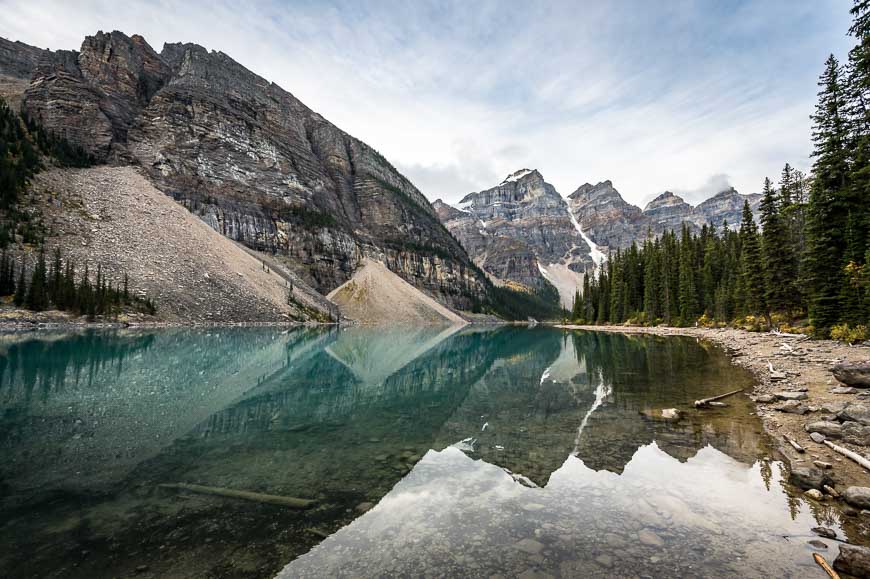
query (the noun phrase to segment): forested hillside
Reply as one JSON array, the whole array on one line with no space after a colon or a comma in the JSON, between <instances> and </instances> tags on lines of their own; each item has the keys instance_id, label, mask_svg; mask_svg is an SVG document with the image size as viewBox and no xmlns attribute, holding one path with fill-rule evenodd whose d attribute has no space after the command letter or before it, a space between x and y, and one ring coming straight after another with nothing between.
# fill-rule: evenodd
<instances>
[{"instance_id":1,"label":"forested hillside","mask_svg":"<svg viewBox=\"0 0 870 579\"><path fill-rule=\"evenodd\" d=\"M809 180L786 164L777 185L765 178L759 223L755 223L747 203L739 231L705 227L696 235L687 230L666 233L658 239L615 253L597 279L586 280L583 293L576 296L571 318L584 323L663 323L671 325L731 323L760 329L783 325L808 316L807 330L818 336L831 336L853 341L870 338L866 328L870 313L870 188L870 1L857 0L851 12L854 18L849 34L857 41L844 66L832 54L824 64L813 122L813 171Z\"/></svg>"}]
</instances>

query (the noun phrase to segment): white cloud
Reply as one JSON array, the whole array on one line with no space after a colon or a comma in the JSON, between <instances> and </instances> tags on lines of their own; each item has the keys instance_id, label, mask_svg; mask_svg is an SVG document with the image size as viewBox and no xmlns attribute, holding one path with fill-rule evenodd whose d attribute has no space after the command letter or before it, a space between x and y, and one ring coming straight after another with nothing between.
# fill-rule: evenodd
<instances>
[{"instance_id":1,"label":"white cloud","mask_svg":"<svg viewBox=\"0 0 870 579\"><path fill-rule=\"evenodd\" d=\"M493 186L518 167L536 167L565 195L582 183L611 179L628 200L638 203L666 189L694 194L707 187L712 176L725 174L742 193L758 190L765 175L775 176L786 161L803 170L809 166L809 118L815 98L815 78L828 52L846 53L849 0L748 3L731 10L714 3L578 2L535 4L487 1L453 4L418 2L400 4L272 2L145 2L0 0L0 36L50 48L78 48L83 37L100 29L142 34L159 51L164 42L195 42L226 53L260 75L274 81L345 130L374 146L412 179L430 199L456 200L467 192Z\"/></svg>"}]
</instances>

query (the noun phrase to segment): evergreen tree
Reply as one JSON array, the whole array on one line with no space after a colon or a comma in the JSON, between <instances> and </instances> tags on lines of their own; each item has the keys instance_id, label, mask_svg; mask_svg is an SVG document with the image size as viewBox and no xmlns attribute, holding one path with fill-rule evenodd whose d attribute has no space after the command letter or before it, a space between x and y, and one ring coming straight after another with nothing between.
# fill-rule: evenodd
<instances>
[{"instance_id":1,"label":"evergreen tree","mask_svg":"<svg viewBox=\"0 0 870 579\"><path fill-rule=\"evenodd\" d=\"M745 201L742 216L740 231L741 250L740 269L740 277L742 290L743 311L749 314L757 315L765 310L764 293L765 281L763 269L762 255L758 232L748 201Z\"/></svg>"},{"instance_id":2,"label":"evergreen tree","mask_svg":"<svg viewBox=\"0 0 870 579\"><path fill-rule=\"evenodd\" d=\"M832 54L826 62L824 71L820 78L819 102L812 118L814 122L813 138L814 144L814 177L807 209L807 249L805 261L806 277L811 295L810 300L810 317L818 332L826 335L830 327L838 321L843 277L842 272L845 249L845 235L849 210L847 189L849 169L847 149L847 128L845 120L844 97L840 66Z\"/></svg>"},{"instance_id":3,"label":"evergreen tree","mask_svg":"<svg viewBox=\"0 0 870 579\"><path fill-rule=\"evenodd\" d=\"M794 273L791 269L792 262L791 253L791 248L771 180L765 177L763 189L763 195L760 207L761 221L763 230L762 245L764 273L765 303L768 311L785 311L793 304L793 296L789 282Z\"/></svg>"}]
</instances>

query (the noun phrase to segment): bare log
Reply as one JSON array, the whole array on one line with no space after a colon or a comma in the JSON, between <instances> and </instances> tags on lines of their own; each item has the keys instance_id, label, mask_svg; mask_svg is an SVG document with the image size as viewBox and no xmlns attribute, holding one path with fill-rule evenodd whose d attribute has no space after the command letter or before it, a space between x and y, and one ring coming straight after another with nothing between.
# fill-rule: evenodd
<instances>
[{"instance_id":1,"label":"bare log","mask_svg":"<svg viewBox=\"0 0 870 579\"><path fill-rule=\"evenodd\" d=\"M835 451L851 459L864 468L870 470L870 460L850 450L832 443L828 439L822 442Z\"/></svg>"},{"instance_id":2,"label":"bare log","mask_svg":"<svg viewBox=\"0 0 870 579\"><path fill-rule=\"evenodd\" d=\"M787 435L784 434L783 437L798 453L804 453L805 449L800 445L792 438Z\"/></svg>"},{"instance_id":3,"label":"bare log","mask_svg":"<svg viewBox=\"0 0 870 579\"><path fill-rule=\"evenodd\" d=\"M166 483L157 485L161 488L183 490L195 493L226 497L276 505L299 509L304 509L316 504L315 500L285 496L265 494L254 492L184 483Z\"/></svg>"},{"instance_id":4,"label":"bare log","mask_svg":"<svg viewBox=\"0 0 870 579\"><path fill-rule=\"evenodd\" d=\"M818 553L814 553L813 556L814 560L828 575L832 579L840 579L839 575L827 562L822 555Z\"/></svg>"},{"instance_id":5,"label":"bare log","mask_svg":"<svg viewBox=\"0 0 870 579\"><path fill-rule=\"evenodd\" d=\"M711 397L698 400L694 401L694 406L697 408L709 407L709 403L714 401L719 400L738 393L743 391L745 389L743 388L726 393L716 396Z\"/></svg>"}]
</instances>

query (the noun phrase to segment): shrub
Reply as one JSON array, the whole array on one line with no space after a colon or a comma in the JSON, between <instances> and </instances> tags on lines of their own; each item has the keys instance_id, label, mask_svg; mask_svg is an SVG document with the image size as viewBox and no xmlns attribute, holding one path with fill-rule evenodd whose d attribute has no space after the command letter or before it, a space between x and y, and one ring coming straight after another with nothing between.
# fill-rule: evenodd
<instances>
[{"instance_id":1,"label":"shrub","mask_svg":"<svg viewBox=\"0 0 870 579\"><path fill-rule=\"evenodd\" d=\"M850 344L856 344L870 339L870 332L867 327L863 325L859 325L852 327L845 323L843 324L836 325L831 328L831 338L843 342Z\"/></svg>"}]
</instances>

